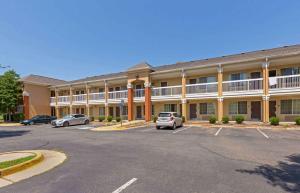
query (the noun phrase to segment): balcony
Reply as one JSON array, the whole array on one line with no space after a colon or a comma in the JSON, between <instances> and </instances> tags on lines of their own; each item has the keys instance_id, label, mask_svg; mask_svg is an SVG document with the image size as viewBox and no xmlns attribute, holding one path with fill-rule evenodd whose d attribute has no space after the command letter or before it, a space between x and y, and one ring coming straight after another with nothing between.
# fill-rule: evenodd
<instances>
[{"instance_id":1,"label":"balcony","mask_svg":"<svg viewBox=\"0 0 300 193\"><path fill-rule=\"evenodd\" d=\"M58 105L61 106L65 106L70 105L70 96L58 96L57 101L58 99Z\"/></svg>"},{"instance_id":2,"label":"balcony","mask_svg":"<svg viewBox=\"0 0 300 193\"><path fill-rule=\"evenodd\" d=\"M190 84L186 85L186 97L189 98L208 97L217 97L218 93L217 94L218 88L218 84L217 82L214 82L210 83L206 83L194 84Z\"/></svg>"},{"instance_id":3,"label":"balcony","mask_svg":"<svg viewBox=\"0 0 300 193\"><path fill-rule=\"evenodd\" d=\"M223 95L226 96L246 96L244 95L251 96L262 95L263 91L263 79L261 78L257 78L259 79L247 79L243 80L227 81L223 81Z\"/></svg>"},{"instance_id":4,"label":"balcony","mask_svg":"<svg viewBox=\"0 0 300 193\"><path fill-rule=\"evenodd\" d=\"M287 76L283 76L269 77L269 93L272 94L282 94L291 92L295 93L300 92L300 75L291 75Z\"/></svg>"},{"instance_id":5,"label":"balcony","mask_svg":"<svg viewBox=\"0 0 300 193\"><path fill-rule=\"evenodd\" d=\"M135 89L134 92L134 100L135 102L144 101L145 92L144 89Z\"/></svg>"},{"instance_id":6,"label":"balcony","mask_svg":"<svg viewBox=\"0 0 300 193\"><path fill-rule=\"evenodd\" d=\"M55 106L56 104L56 97L50 97L50 106Z\"/></svg>"},{"instance_id":7,"label":"balcony","mask_svg":"<svg viewBox=\"0 0 300 193\"><path fill-rule=\"evenodd\" d=\"M176 86L160 87L156 87L152 88L152 94L151 98L153 101L163 99L168 99L170 100L175 99L179 99L181 98L182 90L182 86L180 85Z\"/></svg>"},{"instance_id":8,"label":"balcony","mask_svg":"<svg viewBox=\"0 0 300 193\"><path fill-rule=\"evenodd\" d=\"M128 92L127 90L124 90L120 91L116 91L108 92L108 98L109 102L116 103L118 103L122 100L127 100L128 96Z\"/></svg>"},{"instance_id":9,"label":"balcony","mask_svg":"<svg viewBox=\"0 0 300 193\"><path fill-rule=\"evenodd\" d=\"M102 93L90 93L89 96L89 102L90 104L103 103L105 102L105 92L100 92Z\"/></svg>"},{"instance_id":10,"label":"balcony","mask_svg":"<svg viewBox=\"0 0 300 193\"><path fill-rule=\"evenodd\" d=\"M78 95L73 95L72 102L74 104L86 104L87 102L87 94L80 94Z\"/></svg>"}]
</instances>

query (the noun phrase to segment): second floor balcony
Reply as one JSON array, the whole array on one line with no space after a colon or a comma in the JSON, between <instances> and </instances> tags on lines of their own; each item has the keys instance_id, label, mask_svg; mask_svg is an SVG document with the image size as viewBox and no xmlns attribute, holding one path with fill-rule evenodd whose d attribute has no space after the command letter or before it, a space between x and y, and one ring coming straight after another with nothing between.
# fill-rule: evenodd
<instances>
[{"instance_id":1,"label":"second floor balcony","mask_svg":"<svg viewBox=\"0 0 300 193\"><path fill-rule=\"evenodd\" d=\"M249 79L239 80L227 81L223 81L223 95L226 96L246 95L261 95L263 92L263 80L262 78L259 78L255 79Z\"/></svg>"},{"instance_id":2,"label":"second floor balcony","mask_svg":"<svg viewBox=\"0 0 300 193\"><path fill-rule=\"evenodd\" d=\"M289 92L294 91L292 92L299 91L300 91L300 75L299 74L295 75L281 76L269 77L269 90L270 94L277 94Z\"/></svg>"},{"instance_id":3,"label":"second floor balcony","mask_svg":"<svg viewBox=\"0 0 300 193\"><path fill-rule=\"evenodd\" d=\"M189 98L206 97L215 97L217 96L218 88L218 84L217 82L213 82L211 83L206 83L194 84L190 84L186 85L186 97Z\"/></svg>"},{"instance_id":4,"label":"second floor balcony","mask_svg":"<svg viewBox=\"0 0 300 193\"><path fill-rule=\"evenodd\" d=\"M89 96L89 102L93 104L96 103L102 102L103 104L105 101L105 92L102 92L98 93L90 93Z\"/></svg>"},{"instance_id":5,"label":"second floor balcony","mask_svg":"<svg viewBox=\"0 0 300 193\"><path fill-rule=\"evenodd\" d=\"M152 96L151 96L153 100L158 100L162 98L166 98L171 99L181 98L182 92L182 87L181 85L177 85L177 86L157 87L152 88Z\"/></svg>"}]
</instances>

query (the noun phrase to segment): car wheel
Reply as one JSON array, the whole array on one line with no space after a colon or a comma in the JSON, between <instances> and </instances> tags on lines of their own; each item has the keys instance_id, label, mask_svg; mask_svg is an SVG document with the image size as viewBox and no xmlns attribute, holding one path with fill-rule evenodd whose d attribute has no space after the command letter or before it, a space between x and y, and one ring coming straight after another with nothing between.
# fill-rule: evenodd
<instances>
[{"instance_id":1,"label":"car wheel","mask_svg":"<svg viewBox=\"0 0 300 193\"><path fill-rule=\"evenodd\" d=\"M85 125L89 124L89 120L85 120L84 125Z\"/></svg>"},{"instance_id":2,"label":"car wheel","mask_svg":"<svg viewBox=\"0 0 300 193\"><path fill-rule=\"evenodd\" d=\"M181 122L180 127L183 127L183 122Z\"/></svg>"},{"instance_id":3,"label":"car wheel","mask_svg":"<svg viewBox=\"0 0 300 193\"><path fill-rule=\"evenodd\" d=\"M176 125L175 121L172 128L174 130L177 128Z\"/></svg>"},{"instance_id":4,"label":"car wheel","mask_svg":"<svg viewBox=\"0 0 300 193\"><path fill-rule=\"evenodd\" d=\"M156 126L156 129L159 130L160 128L160 126Z\"/></svg>"},{"instance_id":5,"label":"car wheel","mask_svg":"<svg viewBox=\"0 0 300 193\"><path fill-rule=\"evenodd\" d=\"M63 125L64 127L68 127L69 126L69 122L64 122Z\"/></svg>"}]
</instances>

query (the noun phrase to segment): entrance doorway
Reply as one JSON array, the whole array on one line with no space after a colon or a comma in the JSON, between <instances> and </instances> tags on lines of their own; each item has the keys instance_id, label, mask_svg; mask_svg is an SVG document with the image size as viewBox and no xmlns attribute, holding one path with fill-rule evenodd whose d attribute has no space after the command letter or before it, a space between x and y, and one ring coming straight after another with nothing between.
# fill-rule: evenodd
<instances>
[{"instance_id":1,"label":"entrance doorway","mask_svg":"<svg viewBox=\"0 0 300 193\"><path fill-rule=\"evenodd\" d=\"M190 119L196 119L197 117L197 104L190 104L190 109L189 113Z\"/></svg>"},{"instance_id":2,"label":"entrance doorway","mask_svg":"<svg viewBox=\"0 0 300 193\"><path fill-rule=\"evenodd\" d=\"M261 120L261 102L259 101L252 101L251 104L251 119L256 120Z\"/></svg>"},{"instance_id":3,"label":"entrance doorway","mask_svg":"<svg viewBox=\"0 0 300 193\"><path fill-rule=\"evenodd\" d=\"M276 101L269 101L269 117L276 117Z\"/></svg>"},{"instance_id":4,"label":"entrance doorway","mask_svg":"<svg viewBox=\"0 0 300 193\"><path fill-rule=\"evenodd\" d=\"M142 106L136 106L136 119L142 119Z\"/></svg>"}]
</instances>

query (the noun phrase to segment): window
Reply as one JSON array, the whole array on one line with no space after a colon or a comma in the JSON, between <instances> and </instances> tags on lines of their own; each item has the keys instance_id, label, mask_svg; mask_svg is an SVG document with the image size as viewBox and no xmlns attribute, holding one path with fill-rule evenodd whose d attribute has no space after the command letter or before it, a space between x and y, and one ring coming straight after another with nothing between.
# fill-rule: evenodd
<instances>
[{"instance_id":1,"label":"window","mask_svg":"<svg viewBox=\"0 0 300 193\"><path fill-rule=\"evenodd\" d=\"M200 114L206 115L207 114L215 114L215 105L212 103L200 103Z\"/></svg>"},{"instance_id":2,"label":"window","mask_svg":"<svg viewBox=\"0 0 300 193\"><path fill-rule=\"evenodd\" d=\"M242 101L238 102L234 102L229 104L229 114L247 114L247 101Z\"/></svg>"},{"instance_id":3,"label":"window","mask_svg":"<svg viewBox=\"0 0 300 193\"><path fill-rule=\"evenodd\" d=\"M299 67L294 67L290 68L285 68L281 69L281 75L283 76L294 75L299 74Z\"/></svg>"},{"instance_id":4,"label":"window","mask_svg":"<svg viewBox=\"0 0 300 193\"><path fill-rule=\"evenodd\" d=\"M122 109L122 115L128 115L128 107L127 106L123 106Z\"/></svg>"},{"instance_id":5,"label":"window","mask_svg":"<svg viewBox=\"0 0 300 193\"><path fill-rule=\"evenodd\" d=\"M177 112L177 104L165 104L164 107L164 111L167 112Z\"/></svg>"},{"instance_id":6,"label":"window","mask_svg":"<svg viewBox=\"0 0 300 193\"><path fill-rule=\"evenodd\" d=\"M102 93L100 92L104 92L104 88L99 88L99 92Z\"/></svg>"},{"instance_id":7,"label":"window","mask_svg":"<svg viewBox=\"0 0 300 193\"><path fill-rule=\"evenodd\" d=\"M105 116L105 107L99 107L99 115L101 116Z\"/></svg>"},{"instance_id":8,"label":"window","mask_svg":"<svg viewBox=\"0 0 300 193\"><path fill-rule=\"evenodd\" d=\"M190 79L189 82L189 84L197 84L197 79Z\"/></svg>"},{"instance_id":9,"label":"window","mask_svg":"<svg viewBox=\"0 0 300 193\"><path fill-rule=\"evenodd\" d=\"M216 77L212 76L210 77L200 77L199 79L199 83L207 83L216 82Z\"/></svg>"},{"instance_id":10,"label":"window","mask_svg":"<svg viewBox=\"0 0 300 193\"><path fill-rule=\"evenodd\" d=\"M296 100L281 100L281 114L300 114L300 100L298 99Z\"/></svg>"},{"instance_id":11,"label":"window","mask_svg":"<svg viewBox=\"0 0 300 193\"><path fill-rule=\"evenodd\" d=\"M236 74L231 74L230 76L230 80L234 81L235 80L242 80L246 78L246 74L244 73L234 73Z\"/></svg>"},{"instance_id":12,"label":"window","mask_svg":"<svg viewBox=\"0 0 300 193\"><path fill-rule=\"evenodd\" d=\"M161 82L160 85L161 83L161 87L167 87L168 85L168 83L166 82Z\"/></svg>"}]
</instances>

